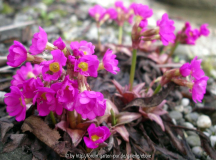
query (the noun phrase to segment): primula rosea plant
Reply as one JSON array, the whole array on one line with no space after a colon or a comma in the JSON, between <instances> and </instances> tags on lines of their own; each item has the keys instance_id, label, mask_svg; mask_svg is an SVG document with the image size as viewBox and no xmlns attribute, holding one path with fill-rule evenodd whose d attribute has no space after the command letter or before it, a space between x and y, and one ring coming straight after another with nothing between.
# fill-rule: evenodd
<instances>
[{"instance_id":1,"label":"primula rosea plant","mask_svg":"<svg viewBox=\"0 0 216 160\"><path fill-rule=\"evenodd\" d=\"M166 103L165 99L156 105L150 108L144 108L140 107L138 112L120 112L112 102L104 98L103 94L92 90L87 82L87 77L97 77L100 70L105 70L113 74L118 74L119 70L117 57L111 49L107 49L100 61L95 53L95 46L90 42L84 40L71 42L69 48L60 37L52 43L48 42L47 33L39 26L39 32L34 34L29 51L21 43L17 41L9 48L8 65L13 67L17 67L21 66L13 77L11 89L11 91L5 95L6 110L10 116L14 116L17 121L24 121L26 117L26 113L30 106L35 107L37 116L45 116L49 115L56 127L68 132L72 138L74 145L77 146L83 137L86 147L94 149L105 144L105 142L111 134L119 133L125 141L129 141L129 135L123 124L129 123L141 117L145 119L149 119L158 123L163 131L165 130L162 120L159 116L168 113L161 108ZM130 74L130 79L127 86L123 87L115 80L112 80L119 93L115 95L120 97L125 105L137 98L143 98L150 97L158 93L162 87L171 82L187 87L192 94L192 98L195 103L202 102L206 89L208 79L201 67L201 61L196 57L189 63L183 64L180 68L163 70L164 74L153 81L147 89L143 89L144 83L133 86L136 66L136 54L141 44L149 42L161 41L164 46L171 46L170 52L162 63L166 63L173 53L178 44L183 44L194 45L197 39L201 36L209 36L208 24L204 24L198 29L192 29L190 23L186 22L184 28L175 35L175 30L174 21L170 19L167 13L163 14L152 29L148 27L148 20L153 14L153 10L146 5L134 3L127 8L124 6L122 1L116 1L115 7L106 9L99 5L96 5L89 9L89 13L95 20L99 32L99 27L109 19L115 20L119 26L119 44L122 44L122 28L125 21L128 21L132 26L131 36L132 44L132 60ZM38 55L45 51L53 56L51 60L47 60ZM160 82L154 91L152 88L153 83ZM109 125L100 126L101 122L105 122ZM76 132L77 129L82 131Z\"/></svg>"}]
</instances>

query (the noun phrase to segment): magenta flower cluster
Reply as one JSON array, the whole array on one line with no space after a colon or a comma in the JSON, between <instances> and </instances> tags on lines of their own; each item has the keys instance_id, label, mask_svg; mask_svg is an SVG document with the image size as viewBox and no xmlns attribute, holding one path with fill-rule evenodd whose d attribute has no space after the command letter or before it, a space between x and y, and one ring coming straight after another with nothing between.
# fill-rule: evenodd
<instances>
[{"instance_id":1,"label":"magenta flower cluster","mask_svg":"<svg viewBox=\"0 0 216 160\"><path fill-rule=\"evenodd\" d=\"M178 33L178 36L176 40L181 42L183 44L195 45L196 42L198 38L202 37L200 36L205 36L207 37L210 33L209 29L208 28L208 24L202 24L199 29L192 29L191 25L188 21L187 23L186 21L184 29Z\"/></svg>"},{"instance_id":2,"label":"magenta flower cluster","mask_svg":"<svg viewBox=\"0 0 216 160\"><path fill-rule=\"evenodd\" d=\"M181 66L179 70L182 76L187 77L185 76L190 76L190 80L193 84L191 88L192 96L192 98L195 103L200 102L201 102L206 92L207 80L210 79L206 76L205 75L204 71L201 68L201 61L203 60L197 60L197 56L190 62L192 63L186 63Z\"/></svg>"},{"instance_id":3,"label":"magenta flower cluster","mask_svg":"<svg viewBox=\"0 0 216 160\"><path fill-rule=\"evenodd\" d=\"M15 116L17 121L21 121L25 119L27 110L29 105L27 104L36 104L38 112L40 116L46 116L52 111L58 115L62 114L64 110L68 111L72 111L74 110L81 115L83 119L88 119L92 120L98 116L103 116L106 108L106 101L104 98L102 93L89 90L86 78L89 76L97 77L99 70L104 69L116 75L119 70L118 63L115 56L110 49L108 49L102 61L100 62L94 52L95 46L90 42L85 41L75 42L71 42L70 46L72 51L72 54L67 48L60 36L53 44L48 46L47 33L39 26L39 32L35 34L32 40L32 44L29 51L33 54L38 54L46 50L51 46L52 59L47 61L46 59L41 60L39 65L35 63L34 68L29 61L17 71L17 72L13 77L11 89L10 93L6 94L5 102L7 106L6 109L10 116ZM26 60L27 51L21 43L15 41L13 45L9 48L8 63L9 65L18 66ZM63 67L70 66L66 71Z\"/></svg>"}]
</instances>

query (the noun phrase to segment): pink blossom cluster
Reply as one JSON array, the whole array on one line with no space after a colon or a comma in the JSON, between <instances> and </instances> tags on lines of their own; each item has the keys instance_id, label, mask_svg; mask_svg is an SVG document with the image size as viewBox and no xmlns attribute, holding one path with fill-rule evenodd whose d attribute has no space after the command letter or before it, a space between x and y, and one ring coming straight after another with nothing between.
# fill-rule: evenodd
<instances>
[{"instance_id":1,"label":"pink blossom cluster","mask_svg":"<svg viewBox=\"0 0 216 160\"><path fill-rule=\"evenodd\" d=\"M179 69L174 69L166 71L161 79L161 84L162 86L167 83L171 81L172 81L179 85L188 87L191 90L189 90L192 94L192 98L195 103L200 102L201 102L206 92L207 80L209 79L201 68L201 60L197 60L197 56L190 62L192 63L186 63L182 65ZM189 80L185 79L185 77L188 77L189 75Z\"/></svg>"},{"instance_id":2,"label":"pink blossom cluster","mask_svg":"<svg viewBox=\"0 0 216 160\"><path fill-rule=\"evenodd\" d=\"M196 29L192 29L191 24L188 22L186 22L184 28L179 32L177 36L176 41L178 41L183 44L195 45L197 39L201 37L201 36L205 36L207 37L210 33L209 29L208 28L208 24L205 24L207 23L201 25L199 29L195 28Z\"/></svg>"},{"instance_id":3,"label":"pink blossom cluster","mask_svg":"<svg viewBox=\"0 0 216 160\"><path fill-rule=\"evenodd\" d=\"M123 26L124 22L127 21L131 24L132 24L134 15L134 11L133 6L135 4L131 4L129 7L125 7L123 1L116 1L114 5L114 7L111 7L107 9L99 5L96 5L89 9L89 15L94 18L97 23L98 21L98 27L103 24L103 23L109 19L115 20L119 26Z\"/></svg>"},{"instance_id":4,"label":"pink blossom cluster","mask_svg":"<svg viewBox=\"0 0 216 160\"><path fill-rule=\"evenodd\" d=\"M71 42L70 46L71 52L66 46L60 36L53 44L54 47L49 48L52 44L47 47L48 41L46 32L39 26L39 32L34 34L29 52L33 54L38 54L42 52L46 49L51 50L50 52L53 58L50 60L41 59L40 64L35 64L34 68L29 61L17 71L12 80L11 92L7 94L6 93L5 102L7 106L6 109L10 116L15 116L17 121L23 121L26 116L26 111L30 105L27 104L32 104L36 105L39 116L47 116L51 111L58 115L62 115L64 111L75 111L81 115L83 119L88 119L92 120L99 116L103 116L106 108L106 101L102 93L93 91L91 91L87 82L86 78L90 76L94 77L98 77L98 70L104 69L116 75L119 70L118 65L118 61L110 49L107 50L102 61L100 62L94 52L95 46L90 42L85 41L75 42ZM17 67L26 60L27 52L28 52L20 42L15 41L13 45L9 49L8 64ZM68 70L64 70L66 66Z\"/></svg>"},{"instance_id":5,"label":"pink blossom cluster","mask_svg":"<svg viewBox=\"0 0 216 160\"><path fill-rule=\"evenodd\" d=\"M197 56L190 62L192 63L186 63L181 66L179 70L181 75L185 77L188 76L190 76L190 80L192 83L190 92L191 90L192 94L192 98L196 104L197 100L199 102L201 102L206 92L207 80L210 79L206 76L205 75L204 71L201 68L201 61L203 60L197 60Z\"/></svg>"}]
</instances>

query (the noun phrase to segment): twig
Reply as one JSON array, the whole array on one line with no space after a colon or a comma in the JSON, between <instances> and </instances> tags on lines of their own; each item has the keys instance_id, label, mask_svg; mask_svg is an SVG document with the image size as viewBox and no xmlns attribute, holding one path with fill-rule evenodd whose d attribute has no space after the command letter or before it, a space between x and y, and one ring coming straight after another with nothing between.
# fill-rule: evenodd
<instances>
[{"instance_id":1,"label":"twig","mask_svg":"<svg viewBox=\"0 0 216 160\"><path fill-rule=\"evenodd\" d=\"M182 66L182 64L180 63L177 64L171 63L167 64L157 64L156 66L160 68L169 68L167 67L171 68L170 67L174 68L178 68Z\"/></svg>"},{"instance_id":2,"label":"twig","mask_svg":"<svg viewBox=\"0 0 216 160\"><path fill-rule=\"evenodd\" d=\"M1 32L13 29L22 27L34 24L37 22L35 21L27 21L27 22L16 24L14 24L6 26L0 27L0 32Z\"/></svg>"}]
</instances>

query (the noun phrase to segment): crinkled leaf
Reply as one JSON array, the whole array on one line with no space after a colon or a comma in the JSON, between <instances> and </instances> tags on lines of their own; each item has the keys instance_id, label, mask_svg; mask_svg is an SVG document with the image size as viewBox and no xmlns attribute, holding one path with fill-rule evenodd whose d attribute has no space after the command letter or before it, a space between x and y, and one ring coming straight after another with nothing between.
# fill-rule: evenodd
<instances>
[{"instance_id":1,"label":"crinkled leaf","mask_svg":"<svg viewBox=\"0 0 216 160\"><path fill-rule=\"evenodd\" d=\"M1 132L1 140L3 143L5 139L4 139L7 132L12 128L13 128L14 124L13 126L13 123L1 122L0 120Z\"/></svg>"},{"instance_id":2,"label":"crinkled leaf","mask_svg":"<svg viewBox=\"0 0 216 160\"><path fill-rule=\"evenodd\" d=\"M3 152L10 152L17 148L18 146L19 148L19 146L22 142L26 136L25 134L12 134L11 133L10 138L12 141L11 141L7 144L6 145L3 150Z\"/></svg>"},{"instance_id":3,"label":"crinkled leaf","mask_svg":"<svg viewBox=\"0 0 216 160\"><path fill-rule=\"evenodd\" d=\"M61 156L64 157L67 152L70 151L70 148L63 147L62 142L57 141L61 138L59 133L57 130L53 130L40 118L36 116L31 116L26 119L25 120L21 128L23 132L28 131L32 132L37 138L43 142Z\"/></svg>"}]
</instances>

